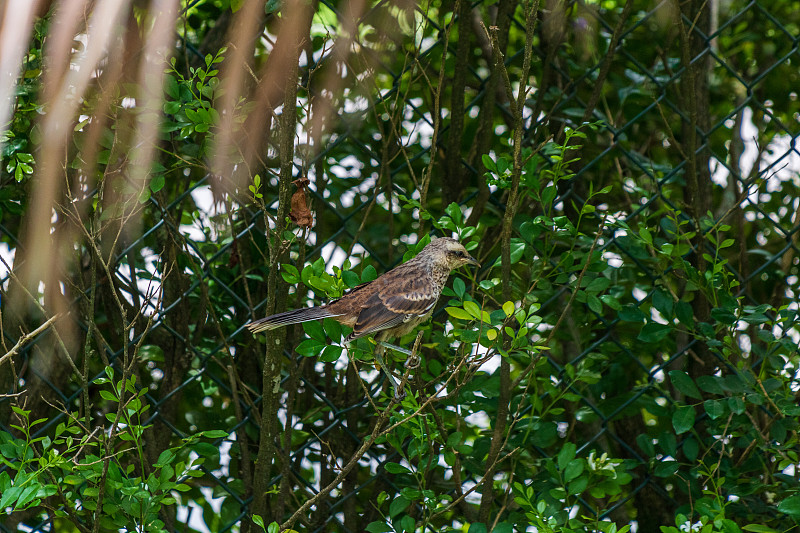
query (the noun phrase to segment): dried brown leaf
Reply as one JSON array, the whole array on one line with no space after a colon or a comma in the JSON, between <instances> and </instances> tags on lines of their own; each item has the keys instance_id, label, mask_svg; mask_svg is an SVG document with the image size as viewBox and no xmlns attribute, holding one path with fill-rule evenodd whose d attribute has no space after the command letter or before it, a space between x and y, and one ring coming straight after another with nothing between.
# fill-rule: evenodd
<instances>
[{"instance_id":1,"label":"dried brown leaf","mask_svg":"<svg viewBox=\"0 0 800 533\"><path fill-rule=\"evenodd\" d=\"M299 226L304 227L311 227L313 224L313 215L309 208L307 188L309 181L307 178L301 178L292 182L299 188L292 194L291 203L290 217L293 222Z\"/></svg>"}]
</instances>

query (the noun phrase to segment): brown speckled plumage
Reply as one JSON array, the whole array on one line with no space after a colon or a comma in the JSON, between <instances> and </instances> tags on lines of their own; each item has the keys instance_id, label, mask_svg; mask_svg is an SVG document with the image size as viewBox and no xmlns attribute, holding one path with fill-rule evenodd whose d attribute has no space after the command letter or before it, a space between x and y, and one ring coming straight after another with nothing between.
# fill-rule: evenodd
<instances>
[{"instance_id":1,"label":"brown speckled plumage","mask_svg":"<svg viewBox=\"0 0 800 533\"><path fill-rule=\"evenodd\" d=\"M367 335L376 335L376 339L380 341L404 335L429 318L451 271L467 264L479 264L458 241L450 238L439 238L432 241L414 258L384 274L371 282L360 285L338 299L319 307L305 308L274 315L253 322L247 326L253 333L274 329L281 326L329 317L353 329L345 342Z\"/></svg>"}]
</instances>

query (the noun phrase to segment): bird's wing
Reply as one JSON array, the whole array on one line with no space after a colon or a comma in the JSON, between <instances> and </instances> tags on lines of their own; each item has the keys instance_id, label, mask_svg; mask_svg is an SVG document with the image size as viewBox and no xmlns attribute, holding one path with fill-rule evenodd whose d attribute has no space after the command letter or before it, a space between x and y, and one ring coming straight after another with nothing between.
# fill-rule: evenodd
<instances>
[{"instance_id":1,"label":"bird's wing","mask_svg":"<svg viewBox=\"0 0 800 533\"><path fill-rule=\"evenodd\" d=\"M388 278L381 288L370 296L361 307L353 332L348 338L352 339L397 326L412 317L426 315L435 305L439 295L428 277L424 275L414 275L412 271L390 280Z\"/></svg>"},{"instance_id":2,"label":"bird's wing","mask_svg":"<svg viewBox=\"0 0 800 533\"><path fill-rule=\"evenodd\" d=\"M383 308L371 307L364 310L359 316L359 322L357 322L352 332L345 340L345 342L364 336L384 330L392 328L401 324L405 321L407 315L394 313ZM362 319L367 309L370 309L366 314L366 320Z\"/></svg>"}]
</instances>

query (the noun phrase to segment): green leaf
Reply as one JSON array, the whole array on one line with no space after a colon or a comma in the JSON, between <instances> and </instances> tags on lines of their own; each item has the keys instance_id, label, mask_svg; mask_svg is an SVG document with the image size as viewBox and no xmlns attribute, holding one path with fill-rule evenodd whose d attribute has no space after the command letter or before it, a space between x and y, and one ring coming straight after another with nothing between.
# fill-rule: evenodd
<instances>
[{"instance_id":1,"label":"green leaf","mask_svg":"<svg viewBox=\"0 0 800 533\"><path fill-rule=\"evenodd\" d=\"M497 172L497 167L495 162L489 154L482 154L482 162L485 169L491 172Z\"/></svg>"},{"instance_id":2,"label":"green leaf","mask_svg":"<svg viewBox=\"0 0 800 533\"><path fill-rule=\"evenodd\" d=\"M653 443L652 438L645 434L641 433L636 437L636 442L640 449L644 452L646 456L650 457L655 455L655 451Z\"/></svg>"},{"instance_id":3,"label":"green leaf","mask_svg":"<svg viewBox=\"0 0 800 533\"><path fill-rule=\"evenodd\" d=\"M326 344L326 335L323 326L320 321L315 320L302 323L303 328L307 335L311 338Z\"/></svg>"},{"instance_id":4,"label":"green leaf","mask_svg":"<svg viewBox=\"0 0 800 533\"><path fill-rule=\"evenodd\" d=\"M16 508L22 508L26 507L29 503L33 501L39 491L43 489L43 488L39 483L35 482L30 485L26 487L22 494L20 495L16 504Z\"/></svg>"},{"instance_id":5,"label":"green leaf","mask_svg":"<svg viewBox=\"0 0 800 533\"><path fill-rule=\"evenodd\" d=\"M711 310L711 317L718 321L728 325L733 324L738 320L735 314L732 309L719 307Z\"/></svg>"},{"instance_id":6,"label":"green leaf","mask_svg":"<svg viewBox=\"0 0 800 533\"><path fill-rule=\"evenodd\" d=\"M522 256L525 250L526 246L525 242L521 239L516 238L512 238L510 244L510 263L514 264L518 262Z\"/></svg>"},{"instance_id":7,"label":"green leaf","mask_svg":"<svg viewBox=\"0 0 800 533\"><path fill-rule=\"evenodd\" d=\"M474 318L467 312L463 309L456 307L448 307L444 310L451 316L458 319L470 321Z\"/></svg>"},{"instance_id":8,"label":"green leaf","mask_svg":"<svg viewBox=\"0 0 800 533\"><path fill-rule=\"evenodd\" d=\"M165 176L162 174L156 174L151 180L149 185L151 192L155 193L159 191L164 187L165 183Z\"/></svg>"},{"instance_id":9,"label":"green leaf","mask_svg":"<svg viewBox=\"0 0 800 533\"><path fill-rule=\"evenodd\" d=\"M293 265L287 263L282 265L283 269L281 273L283 280L290 284L296 284L300 279L300 275L296 267Z\"/></svg>"},{"instance_id":10,"label":"green leaf","mask_svg":"<svg viewBox=\"0 0 800 533\"><path fill-rule=\"evenodd\" d=\"M316 356L324 349L324 344L319 341L315 339L308 339L301 342L294 350L299 354L307 357Z\"/></svg>"},{"instance_id":11,"label":"green leaf","mask_svg":"<svg viewBox=\"0 0 800 533\"><path fill-rule=\"evenodd\" d=\"M670 431L663 431L658 438L658 445L666 454L674 457L677 453L677 439L674 433Z\"/></svg>"},{"instance_id":12,"label":"green leaf","mask_svg":"<svg viewBox=\"0 0 800 533\"><path fill-rule=\"evenodd\" d=\"M693 406L678 406L675 411L672 418L672 423L675 430L676 434L682 434L692 429L695 421L695 411Z\"/></svg>"},{"instance_id":13,"label":"green leaf","mask_svg":"<svg viewBox=\"0 0 800 533\"><path fill-rule=\"evenodd\" d=\"M663 340L672 330L671 326L649 321L642 329L637 338L639 340L649 343L654 343Z\"/></svg>"},{"instance_id":14,"label":"green leaf","mask_svg":"<svg viewBox=\"0 0 800 533\"><path fill-rule=\"evenodd\" d=\"M680 465L677 461L662 461L655 466L654 470L654 474L658 477L668 477L674 474L679 469Z\"/></svg>"},{"instance_id":15,"label":"green leaf","mask_svg":"<svg viewBox=\"0 0 800 533\"><path fill-rule=\"evenodd\" d=\"M456 224L460 224L463 217L460 206L457 203L453 202L445 208L445 211Z\"/></svg>"},{"instance_id":16,"label":"green leaf","mask_svg":"<svg viewBox=\"0 0 800 533\"><path fill-rule=\"evenodd\" d=\"M116 396L111 392L107 390L101 390L100 393L101 397L107 401L116 402L118 401Z\"/></svg>"},{"instance_id":17,"label":"green leaf","mask_svg":"<svg viewBox=\"0 0 800 533\"><path fill-rule=\"evenodd\" d=\"M527 242L532 244L536 238L541 232L541 226L536 225L531 221L529 220L523 223L522 223L519 229L520 233L525 240Z\"/></svg>"},{"instance_id":18,"label":"green leaf","mask_svg":"<svg viewBox=\"0 0 800 533\"><path fill-rule=\"evenodd\" d=\"M513 533L514 529L513 530L513 525L507 522L500 522L493 528L492 533Z\"/></svg>"},{"instance_id":19,"label":"green leaf","mask_svg":"<svg viewBox=\"0 0 800 533\"><path fill-rule=\"evenodd\" d=\"M349 271L342 271L342 279L348 288L353 288L360 284L360 280L358 276L355 272L347 270Z\"/></svg>"},{"instance_id":20,"label":"green leaf","mask_svg":"<svg viewBox=\"0 0 800 533\"><path fill-rule=\"evenodd\" d=\"M171 101L169 102L165 102L163 108L165 114L170 115L174 115L180 111L181 107L181 102Z\"/></svg>"},{"instance_id":21,"label":"green leaf","mask_svg":"<svg viewBox=\"0 0 800 533\"><path fill-rule=\"evenodd\" d=\"M542 205L547 212L555 197L557 192L555 187L551 185L545 188L541 196Z\"/></svg>"},{"instance_id":22,"label":"green leaf","mask_svg":"<svg viewBox=\"0 0 800 533\"><path fill-rule=\"evenodd\" d=\"M692 398L701 399L701 395L699 391L689 375L687 373L680 370L673 370L669 372L670 379L674 387L683 394Z\"/></svg>"},{"instance_id":23,"label":"green leaf","mask_svg":"<svg viewBox=\"0 0 800 533\"><path fill-rule=\"evenodd\" d=\"M530 440L536 445L544 448L552 445L557 440L558 436L557 426L555 422L551 422L539 422L534 425L533 429L533 433Z\"/></svg>"},{"instance_id":24,"label":"green leaf","mask_svg":"<svg viewBox=\"0 0 800 533\"><path fill-rule=\"evenodd\" d=\"M587 303L590 310L599 315L602 314L602 302L598 297L593 294L589 294L587 297Z\"/></svg>"},{"instance_id":25,"label":"green leaf","mask_svg":"<svg viewBox=\"0 0 800 533\"><path fill-rule=\"evenodd\" d=\"M743 398L736 396L738 397L732 397L728 398L728 406L733 414L741 414L745 412L746 408L745 402L744 402Z\"/></svg>"},{"instance_id":26,"label":"green leaf","mask_svg":"<svg viewBox=\"0 0 800 533\"><path fill-rule=\"evenodd\" d=\"M2 493L2 498L0 498L0 509L4 509L7 507L13 507L12 503L16 502L18 497L23 493L24 487L20 486L14 486Z\"/></svg>"},{"instance_id":27,"label":"green leaf","mask_svg":"<svg viewBox=\"0 0 800 533\"><path fill-rule=\"evenodd\" d=\"M611 280L608 278L600 276L596 278L589 283L585 290L588 292L601 292L605 290L610 286Z\"/></svg>"},{"instance_id":28,"label":"green leaf","mask_svg":"<svg viewBox=\"0 0 800 533\"><path fill-rule=\"evenodd\" d=\"M720 376L702 375L697 378L696 382L700 389L704 391L712 394L723 395L724 391L721 384L722 379Z\"/></svg>"},{"instance_id":29,"label":"green leaf","mask_svg":"<svg viewBox=\"0 0 800 533\"><path fill-rule=\"evenodd\" d=\"M361 278L361 282L364 283L371 281L377 278L377 272L375 268L371 265L367 265L362 272Z\"/></svg>"},{"instance_id":30,"label":"green leaf","mask_svg":"<svg viewBox=\"0 0 800 533\"><path fill-rule=\"evenodd\" d=\"M406 467L397 463L389 462L384 465L385 470L390 473L395 474L412 474L411 470Z\"/></svg>"},{"instance_id":31,"label":"green leaf","mask_svg":"<svg viewBox=\"0 0 800 533\"><path fill-rule=\"evenodd\" d=\"M566 442L562 447L558 454L557 462L559 469L564 470L567 466L575 457L577 448L575 444L570 442Z\"/></svg>"},{"instance_id":32,"label":"green leaf","mask_svg":"<svg viewBox=\"0 0 800 533\"><path fill-rule=\"evenodd\" d=\"M453 291L459 299L463 299L466 289L464 281L460 278L456 278L453 283Z\"/></svg>"},{"instance_id":33,"label":"green leaf","mask_svg":"<svg viewBox=\"0 0 800 533\"><path fill-rule=\"evenodd\" d=\"M645 315L636 305L628 304L623 306L618 315L620 320L630 322L638 322L640 323L645 320Z\"/></svg>"},{"instance_id":34,"label":"green leaf","mask_svg":"<svg viewBox=\"0 0 800 533\"><path fill-rule=\"evenodd\" d=\"M463 307L470 315L476 319L481 319L481 310L477 303L469 300L463 302Z\"/></svg>"},{"instance_id":35,"label":"green leaf","mask_svg":"<svg viewBox=\"0 0 800 533\"><path fill-rule=\"evenodd\" d=\"M99 487L87 487L82 490L82 496L85 498L97 498L99 495ZM138 492L138 488L134 487L133 490L137 492L130 493L134 494Z\"/></svg>"},{"instance_id":36,"label":"green leaf","mask_svg":"<svg viewBox=\"0 0 800 533\"><path fill-rule=\"evenodd\" d=\"M202 442L198 442L192 446L192 450L196 452L198 455L215 459L218 459L219 455L219 449L215 446L209 443Z\"/></svg>"},{"instance_id":37,"label":"green leaf","mask_svg":"<svg viewBox=\"0 0 800 533\"><path fill-rule=\"evenodd\" d=\"M324 362L334 362L338 360L341 355L343 349L341 346L327 345L325 347L320 355L320 360Z\"/></svg>"},{"instance_id":38,"label":"green leaf","mask_svg":"<svg viewBox=\"0 0 800 533\"><path fill-rule=\"evenodd\" d=\"M617 298L608 294L598 296L600 297L598 298L610 308L615 311L619 312L622 308L622 306Z\"/></svg>"},{"instance_id":39,"label":"green leaf","mask_svg":"<svg viewBox=\"0 0 800 533\"><path fill-rule=\"evenodd\" d=\"M680 322L687 326L694 326L693 315L693 311L692 306L688 303L684 301L679 301L675 306L676 315Z\"/></svg>"},{"instance_id":40,"label":"green leaf","mask_svg":"<svg viewBox=\"0 0 800 533\"><path fill-rule=\"evenodd\" d=\"M645 241L648 244L652 244L653 242L652 236L649 230L646 226L642 226L639 231L639 235L641 239Z\"/></svg>"},{"instance_id":41,"label":"green leaf","mask_svg":"<svg viewBox=\"0 0 800 533\"><path fill-rule=\"evenodd\" d=\"M163 450L160 454L156 463L154 466L159 467L163 467L171 463L176 457L175 453L171 450Z\"/></svg>"},{"instance_id":42,"label":"green leaf","mask_svg":"<svg viewBox=\"0 0 800 533\"><path fill-rule=\"evenodd\" d=\"M326 334L327 338L335 342L340 342L342 335L342 326L335 319L329 318L325 318L322 322L323 328Z\"/></svg>"},{"instance_id":43,"label":"green leaf","mask_svg":"<svg viewBox=\"0 0 800 533\"><path fill-rule=\"evenodd\" d=\"M800 494L796 494L787 498L786 498L779 503L778 508L779 511L793 516L800 516Z\"/></svg>"},{"instance_id":44,"label":"green leaf","mask_svg":"<svg viewBox=\"0 0 800 533\"><path fill-rule=\"evenodd\" d=\"M691 437L684 441L683 446L683 450L684 454L689 461L693 463L696 459L699 451L699 446L698 442L695 438Z\"/></svg>"},{"instance_id":45,"label":"green leaf","mask_svg":"<svg viewBox=\"0 0 800 533\"><path fill-rule=\"evenodd\" d=\"M674 303L671 295L667 291L660 289L656 289L653 294L652 299L653 306L666 318L670 317L672 313Z\"/></svg>"},{"instance_id":46,"label":"green leaf","mask_svg":"<svg viewBox=\"0 0 800 533\"><path fill-rule=\"evenodd\" d=\"M711 419L716 419L721 417L725 415L726 406L724 402L720 400L706 400L704 403L704 408L706 412Z\"/></svg>"},{"instance_id":47,"label":"green leaf","mask_svg":"<svg viewBox=\"0 0 800 533\"><path fill-rule=\"evenodd\" d=\"M779 533L774 529L766 526L755 524L744 525L741 529L757 533Z\"/></svg>"},{"instance_id":48,"label":"green leaf","mask_svg":"<svg viewBox=\"0 0 800 533\"><path fill-rule=\"evenodd\" d=\"M568 482L573 480L582 474L584 470L584 461L580 459L574 459L569 463L564 471L564 479Z\"/></svg>"},{"instance_id":49,"label":"green leaf","mask_svg":"<svg viewBox=\"0 0 800 533\"><path fill-rule=\"evenodd\" d=\"M742 393L746 392L749 388L743 379L743 378L736 374L729 374L723 377L722 376L720 382L723 388L728 391L734 393Z\"/></svg>"},{"instance_id":50,"label":"green leaf","mask_svg":"<svg viewBox=\"0 0 800 533\"><path fill-rule=\"evenodd\" d=\"M177 100L180 96L177 81L175 77L171 75L166 75L164 78L164 90L173 100Z\"/></svg>"},{"instance_id":51,"label":"green leaf","mask_svg":"<svg viewBox=\"0 0 800 533\"><path fill-rule=\"evenodd\" d=\"M581 476L573 481L569 482L567 489L569 494L574 495L580 494L584 492L588 486L589 478L588 476Z\"/></svg>"},{"instance_id":52,"label":"green leaf","mask_svg":"<svg viewBox=\"0 0 800 533\"><path fill-rule=\"evenodd\" d=\"M373 521L365 528L367 532L372 533L389 533L395 530L389 525L383 522L377 521Z\"/></svg>"},{"instance_id":53,"label":"green leaf","mask_svg":"<svg viewBox=\"0 0 800 533\"><path fill-rule=\"evenodd\" d=\"M389 510L389 516L393 518L405 510L409 506L411 502L403 496L401 495L392 500Z\"/></svg>"}]
</instances>

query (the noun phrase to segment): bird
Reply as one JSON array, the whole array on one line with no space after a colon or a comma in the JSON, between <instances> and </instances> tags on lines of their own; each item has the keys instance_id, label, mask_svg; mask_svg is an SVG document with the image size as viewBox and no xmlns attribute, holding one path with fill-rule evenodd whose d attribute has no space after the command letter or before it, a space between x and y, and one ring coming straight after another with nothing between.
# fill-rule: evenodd
<instances>
[{"instance_id":1,"label":"bird","mask_svg":"<svg viewBox=\"0 0 800 533\"><path fill-rule=\"evenodd\" d=\"M353 330L344 340L345 345L360 337L371 335L381 347L400 348L386 344L387 340L405 335L429 319L451 272L456 269L466 265L480 266L477 260L471 256L460 242L452 238L442 237L433 239L413 258L389 271L372 281L357 286L339 298L321 306L303 308L276 314L248 323L247 328L254 334L288 325L327 318L331 318ZM376 351L375 357L397 390L396 384L382 361L380 351ZM404 353L410 353L404 349L398 349Z\"/></svg>"}]
</instances>

